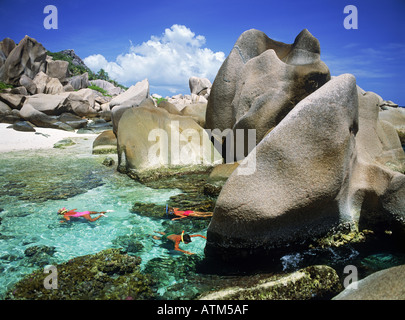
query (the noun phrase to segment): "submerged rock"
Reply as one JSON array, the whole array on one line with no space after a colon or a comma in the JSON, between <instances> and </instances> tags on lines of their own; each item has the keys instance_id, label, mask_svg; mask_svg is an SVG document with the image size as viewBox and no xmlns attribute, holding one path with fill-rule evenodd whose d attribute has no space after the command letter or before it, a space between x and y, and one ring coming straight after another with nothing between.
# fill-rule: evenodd
<instances>
[{"instance_id":1,"label":"submerged rock","mask_svg":"<svg viewBox=\"0 0 405 320\"><path fill-rule=\"evenodd\" d=\"M49 265L53 263L54 259L52 258L55 252L55 247L51 247L43 245L40 245L36 246L28 247L24 252L25 256L28 257L27 264L31 266L35 266L44 267L44 266Z\"/></svg>"},{"instance_id":2,"label":"submerged rock","mask_svg":"<svg viewBox=\"0 0 405 320\"><path fill-rule=\"evenodd\" d=\"M152 275L155 279L159 279L159 282L155 284L157 292L161 299L192 299L196 298L199 292L196 281L190 281L190 277L194 276L198 265L201 261L201 257L194 255L184 255L174 258L163 258L159 257L151 259L145 266L144 272Z\"/></svg>"},{"instance_id":3,"label":"submerged rock","mask_svg":"<svg viewBox=\"0 0 405 320\"><path fill-rule=\"evenodd\" d=\"M72 139L66 138L67 139L63 139L55 143L53 147L55 148L59 148L63 149L65 148L76 144Z\"/></svg>"},{"instance_id":4,"label":"submerged rock","mask_svg":"<svg viewBox=\"0 0 405 320\"><path fill-rule=\"evenodd\" d=\"M6 300L114 300L137 299L135 300L149 299L153 298L153 293L150 287L153 283L152 279L148 276L141 273L139 268L140 258L121 253L119 249L107 249L93 255L88 255L75 258L61 264L56 265L58 278L57 279L57 290L49 290L44 287L44 280L47 275L41 270L36 271L26 277L20 281L10 290L6 293Z\"/></svg>"},{"instance_id":5,"label":"submerged rock","mask_svg":"<svg viewBox=\"0 0 405 320\"><path fill-rule=\"evenodd\" d=\"M9 170L4 173L1 180L5 181L0 190L0 196L14 196L21 200L27 200L33 203L59 199L67 199L74 196L88 191L103 184L103 177L108 174L109 169L102 167L97 159L84 159L73 156L65 157L67 156L51 157L47 156L41 156L31 157L29 162L23 158L16 158L7 164Z\"/></svg>"}]
</instances>

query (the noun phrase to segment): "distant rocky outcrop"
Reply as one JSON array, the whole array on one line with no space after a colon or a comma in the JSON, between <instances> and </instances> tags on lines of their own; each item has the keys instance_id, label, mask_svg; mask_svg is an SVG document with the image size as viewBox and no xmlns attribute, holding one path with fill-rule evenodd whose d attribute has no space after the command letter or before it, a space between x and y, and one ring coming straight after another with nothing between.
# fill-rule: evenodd
<instances>
[{"instance_id":1,"label":"distant rocky outcrop","mask_svg":"<svg viewBox=\"0 0 405 320\"><path fill-rule=\"evenodd\" d=\"M11 51L15 48L16 44L15 43L12 39L8 38L4 38L0 43L0 69L4 64Z\"/></svg>"},{"instance_id":2,"label":"distant rocky outcrop","mask_svg":"<svg viewBox=\"0 0 405 320\"><path fill-rule=\"evenodd\" d=\"M194 77L190 77L189 82L190 92L191 90L192 101L198 101L200 100L200 96L204 97L206 100L209 97L212 85L208 78L200 78L196 77L192 76Z\"/></svg>"},{"instance_id":3,"label":"distant rocky outcrop","mask_svg":"<svg viewBox=\"0 0 405 320\"><path fill-rule=\"evenodd\" d=\"M72 63L76 66L82 67L88 71L89 72L91 71L85 64L82 59L78 56L77 55L73 49L69 49L61 51L60 52L60 53L70 57L72 58Z\"/></svg>"},{"instance_id":4,"label":"distant rocky outcrop","mask_svg":"<svg viewBox=\"0 0 405 320\"><path fill-rule=\"evenodd\" d=\"M104 80L93 80L96 85L95 90L89 89L89 72L91 72L73 50L66 50L56 53L49 52L35 39L25 36L17 46L12 39L7 38L0 42L0 81L7 84L11 87L0 92L0 122L19 123L15 128L29 128L24 125L24 121L29 121L28 125L32 126L56 128L66 130L71 130L84 127L88 121L79 117L92 118L97 117L111 121L111 108L109 104L112 99L126 91ZM62 121L57 117L67 113L71 114L71 118L77 116L80 120L70 121ZM73 65L78 67L72 77L69 70ZM86 69L88 72L77 74ZM63 119L67 119L66 115Z\"/></svg>"},{"instance_id":5,"label":"distant rocky outcrop","mask_svg":"<svg viewBox=\"0 0 405 320\"><path fill-rule=\"evenodd\" d=\"M21 76L25 75L32 79L41 71L46 72L46 49L34 39L26 35L19 43L17 46L13 46L10 40L6 39L3 40L1 47L5 49L0 55L6 56L4 63L0 68L0 81L10 84L18 86ZM12 47L14 48L10 51L9 51Z\"/></svg>"},{"instance_id":6,"label":"distant rocky outcrop","mask_svg":"<svg viewBox=\"0 0 405 320\"><path fill-rule=\"evenodd\" d=\"M119 87L114 86L113 84L105 80L98 79L96 80L91 80L89 84L94 85L103 89L107 92L107 94L112 96L116 96L124 92L125 92L125 90Z\"/></svg>"}]
</instances>

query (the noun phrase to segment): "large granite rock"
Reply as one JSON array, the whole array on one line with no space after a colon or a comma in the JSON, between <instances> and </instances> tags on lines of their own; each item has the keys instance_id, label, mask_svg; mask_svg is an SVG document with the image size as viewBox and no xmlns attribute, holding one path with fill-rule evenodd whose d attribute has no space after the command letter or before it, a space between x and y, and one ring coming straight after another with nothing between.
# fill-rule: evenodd
<instances>
[{"instance_id":1,"label":"large granite rock","mask_svg":"<svg viewBox=\"0 0 405 320\"><path fill-rule=\"evenodd\" d=\"M50 94L58 94L64 92L64 90L63 86L59 80L58 78L53 78L41 71L34 77L33 82L35 84L36 88L36 93L41 94L39 93Z\"/></svg>"},{"instance_id":2,"label":"large granite rock","mask_svg":"<svg viewBox=\"0 0 405 320\"><path fill-rule=\"evenodd\" d=\"M222 162L222 158L214 148L206 132L192 118L171 114L162 108L155 107L153 100L149 98L141 103L138 107L128 109L123 113L118 127L117 136L118 156L119 166L124 167L127 172L133 177L142 181L142 176L154 170L162 170L156 175L161 174L163 170L174 168L175 172L180 167L193 167L191 166L204 167L211 166Z\"/></svg>"},{"instance_id":3,"label":"large granite rock","mask_svg":"<svg viewBox=\"0 0 405 320\"><path fill-rule=\"evenodd\" d=\"M19 44L12 49L0 70L0 81L14 85L18 85L21 77L24 74L32 79L41 71L45 72L46 66L46 49L34 39L26 35L19 43Z\"/></svg>"},{"instance_id":4,"label":"large granite rock","mask_svg":"<svg viewBox=\"0 0 405 320\"><path fill-rule=\"evenodd\" d=\"M107 81L101 79L97 79L95 80L91 80L89 84L94 85L106 90L107 94L114 96L118 95L124 92L125 90L119 87L114 86L113 84Z\"/></svg>"},{"instance_id":5,"label":"large granite rock","mask_svg":"<svg viewBox=\"0 0 405 320\"><path fill-rule=\"evenodd\" d=\"M203 98L208 99L211 89L212 85L209 79L205 78L199 78L194 76L189 78L189 85L193 103L194 102L198 102L200 101L200 97L205 97Z\"/></svg>"},{"instance_id":6,"label":"large granite rock","mask_svg":"<svg viewBox=\"0 0 405 320\"><path fill-rule=\"evenodd\" d=\"M387 136L378 121L378 103L372 102L375 97L373 93L359 94L353 75L346 74L335 78L297 104L293 110L269 133L245 159L246 163L255 164L255 171L251 175L241 174L242 164L229 177L218 198L207 236L206 255L225 258L240 257L265 251L284 250L323 235L346 224L355 229L361 226L373 227L380 226L405 231L405 175L391 170L385 164L389 155L393 161L399 161L404 152L385 150L393 146L398 136ZM380 138L384 134L389 143L383 143Z\"/></svg>"},{"instance_id":7,"label":"large granite rock","mask_svg":"<svg viewBox=\"0 0 405 320\"><path fill-rule=\"evenodd\" d=\"M12 109L5 103L1 101L0 102L0 122L7 122L7 119L10 118L10 117L12 113Z\"/></svg>"},{"instance_id":8,"label":"large granite rock","mask_svg":"<svg viewBox=\"0 0 405 320\"><path fill-rule=\"evenodd\" d=\"M88 73L87 72L83 73L83 74L71 77L72 78L67 79L68 83L74 90L78 90L87 88L89 85Z\"/></svg>"},{"instance_id":9,"label":"large granite rock","mask_svg":"<svg viewBox=\"0 0 405 320\"><path fill-rule=\"evenodd\" d=\"M3 65L11 51L15 48L16 45L14 41L13 40L9 38L4 38L0 43L0 69L2 65Z\"/></svg>"},{"instance_id":10,"label":"large granite rock","mask_svg":"<svg viewBox=\"0 0 405 320\"><path fill-rule=\"evenodd\" d=\"M132 86L126 91L115 97L111 100L109 104L111 111L111 118L113 126L113 131L116 135L118 130L118 125L123 114L127 109L139 106L143 101L149 97L149 83L147 79L139 82Z\"/></svg>"},{"instance_id":11,"label":"large granite rock","mask_svg":"<svg viewBox=\"0 0 405 320\"><path fill-rule=\"evenodd\" d=\"M298 102L319 88L330 79L329 69L320 59L320 46L318 40L305 29L297 36L293 44L286 44L269 39L263 32L253 29L245 32L240 36L229 55L221 67L212 86L208 102L206 117L206 128L223 130L228 129L256 129L256 143L260 142L267 132L278 124ZM247 148L247 139L245 143Z\"/></svg>"},{"instance_id":12,"label":"large granite rock","mask_svg":"<svg viewBox=\"0 0 405 320\"><path fill-rule=\"evenodd\" d=\"M37 92L37 87L35 83L34 83L32 79L25 75L22 75L19 81L20 85L26 88L27 92L32 95L36 94Z\"/></svg>"},{"instance_id":13,"label":"large granite rock","mask_svg":"<svg viewBox=\"0 0 405 320\"><path fill-rule=\"evenodd\" d=\"M118 105L120 106L131 107L137 106L145 99L149 97L149 83L147 79L139 82L132 86L127 90L111 100L110 103L110 107L112 108Z\"/></svg>"},{"instance_id":14,"label":"large granite rock","mask_svg":"<svg viewBox=\"0 0 405 320\"><path fill-rule=\"evenodd\" d=\"M333 300L405 300L405 265L394 267L376 272L365 278L357 282L351 284L343 291L338 295L333 298Z\"/></svg>"},{"instance_id":15,"label":"large granite rock","mask_svg":"<svg viewBox=\"0 0 405 320\"><path fill-rule=\"evenodd\" d=\"M79 91L73 92L68 95L67 99L64 104L68 111L72 112L79 116L93 116L97 113L94 108L95 104L95 95L91 89L86 88L84 89L80 89Z\"/></svg>"},{"instance_id":16,"label":"large granite rock","mask_svg":"<svg viewBox=\"0 0 405 320\"><path fill-rule=\"evenodd\" d=\"M53 95L41 93L29 96L25 99L25 104L29 104L37 110L44 113L48 115L60 115L61 113L70 111L65 107L65 103L69 94L70 93L57 94Z\"/></svg>"},{"instance_id":17,"label":"large granite rock","mask_svg":"<svg viewBox=\"0 0 405 320\"><path fill-rule=\"evenodd\" d=\"M66 81L66 78L69 77L69 71L68 66L69 68L69 62L60 60L53 60L52 58L48 56L46 69L46 73L49 77L54 78L56 78L62 82L62 83Z\"/></svg>"},{"instance_id":18,"label":"large granite rock","mask_svg":"<svg viewBox=\"0 0 405 320\"><path fill-rule=\"evenodd\" d=\"M60 129L72 132L73 128L66 124L60 121L55 117L50 116L36 109L29 103L25 103L23 107L21 108L20 113L21 117L33 124L39 127Z\"/></svg>"},{"instance_id":19,"label":"large granite rock","mask_svg":"<svg viewBox=\"0 0 405 320\"><path fill-rule=\"evenodd\" d=\"M65 92L57 94L46 94L42 93L30 96L27 97L24 103L28 103L34 107L35 109L48 115L59 115L65 112L69 112L81 117L86 116L90 117L95 115L98 113L94 110L95 102L95 95L91 89L83 89L73 92Z\"/></svg>"},{"instance_id":20,"label":"large granite rock","mask_svg":"<svg viewBox=\"0 0 405 320\"><path fill-rule=\"evenodd\" d=\"M185 107L181 110L181 114L185 116L188 116L194 119L201 127L205 127L205 119L207 104L205 103L194 103Z\"/></svg>"},{"instance_id":21,"label":"large granite rock","mask_svg":"<svg viewBox=\"0 0 405 320\"><path fill-rule=\"evenodd\" d=\"M4 93L0 93L0 101L1 101L8 105L10 108L15 109L21 109L22 106L26 99L26 97L20 94Z\"/></svg>"}]
</instances>

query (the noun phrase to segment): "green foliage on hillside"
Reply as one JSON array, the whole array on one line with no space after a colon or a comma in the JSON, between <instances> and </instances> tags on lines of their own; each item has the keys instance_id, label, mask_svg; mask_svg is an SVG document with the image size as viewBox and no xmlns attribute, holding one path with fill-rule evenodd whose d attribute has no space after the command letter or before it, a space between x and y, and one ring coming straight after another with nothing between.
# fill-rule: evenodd
<instances>
[{"instance_id":1,"label":"green foliage on hillside","mask_svg":"<svg viewBox=\"0 0 405 320\"><path fill-rule=\"evenodd\" d=\"M0 82L0 91L4 89L13 88L13 86L5 83L4 82Z\"/></svg>"},{"instance_id":2,"label":"green foliage on hillside","mask_svg":"<svg viewBox=\"0 0 405 320\"><path fill-rule=\"evenodd\" d=\"M82 66L78 66L73 64L73 60L72 57L61 52L53 52L47 51L47 55L52 57L54 61L55 60L60 60L69 62L69 64L68 69L72 77L73 76L80 75L86 72L88 72L89 76L89 78L94 75L92 71Z\"/></svg>"},{"instance_id":3,"label":"green foliage on hillside","mask_svg":"<svg viewBox=\"0 0 405 320\"><path fill-rule=\"evenodd\" d=\"M106 90L101 88L101 87L95 85L91 85L89 86L88 87L88 88L99 92L102 94L104 95L102 96L107 96L111 97L112 96L108 94Z\"/></svg>"},{"instance_id":4,"label":"green foliage on hillside","mask_svg":"<svg viewBox=\"0 0 405 320\"><path fill-rule=\"evenodd\" d=\"M159 98L153 97L156 101L157 105L158 104L163 101L169 101L165 98L161 97Z\"/></svg>"},{"instance_id":5,"label":"green foliage on hillside","mask_svg":"<svg viewBox=\"0 0 405 320\"><path fill-rule=\"evenodd\" d=\"M99 79L107 81L111 83L115 86L126 90L129 88L120 84L116 81L110 78L108 74L105 70L101 69L96 73L93 72L89 69L83 66L78 66L73 64L73 60L72 57L62 52L53 52L47 51L47 55L51 56L55 60L60 60L69 62L68 68L71 76L81 75L87 71L89 80L94 80Z\"/></svg>"}]
</instances>

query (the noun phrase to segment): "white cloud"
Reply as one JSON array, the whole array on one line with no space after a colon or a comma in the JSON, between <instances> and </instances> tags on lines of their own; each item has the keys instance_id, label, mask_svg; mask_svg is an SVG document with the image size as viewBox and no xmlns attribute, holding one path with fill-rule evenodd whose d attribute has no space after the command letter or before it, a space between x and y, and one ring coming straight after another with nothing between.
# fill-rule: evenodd
<instances>
[{"instance_id":1,"label":"white cloud","mask_svg":"<svg viewBox=\"0 0 405 320\"><path fill-rule=\"evenodd\" d=\"M93 71L96 72L102 68L107 72L111 78L128 85L133 84L146 78L148 79L152 88L159 89L188 93L184 91L188 89L188 80L191 76L204 77L213 81L222 63L225 59L225 54L222 52L216 52L204 47L206 41L205 37L201 35L197 35L185 26L175 24L171 28L167 28L161 37L151 35L151 39L139 45L131 45L129 52L121 54L116 58L116 61L107 61L103 55L99 54L92 55L84 59L85 64Z\"/></svg>"}]
</instances>

